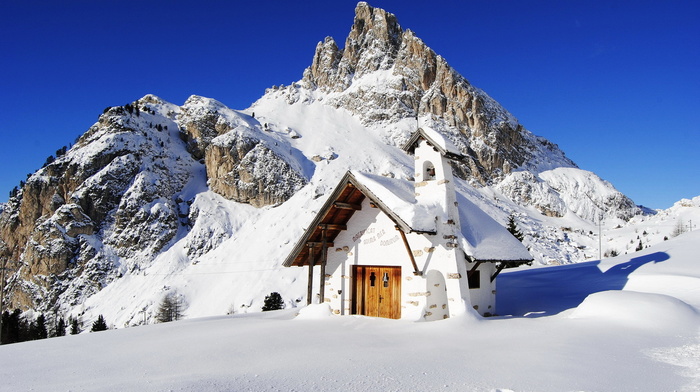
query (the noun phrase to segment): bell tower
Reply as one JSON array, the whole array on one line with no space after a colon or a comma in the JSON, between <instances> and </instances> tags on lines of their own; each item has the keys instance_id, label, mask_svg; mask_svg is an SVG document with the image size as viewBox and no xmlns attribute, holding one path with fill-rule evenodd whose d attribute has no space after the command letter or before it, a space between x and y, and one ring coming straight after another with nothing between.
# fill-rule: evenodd
<instances>
[{"instance_id":1,"label":"bell tower","mask_svg":"<svg viewBox=\"0 0 700 392\"><path fill-rule=\"evenodd\" d=\"M414 155L415 169L414 184L416 207L429 217L434 217L435 225L435 234L424 237L431 242L432 250L430 268L426 273L426 292L432 293L426 302L425 320L433 320L456 316L465 313L471 306L471 302L468 284L465 255L459 244L461 229L459 209L451 163L451 160L459 161L465 157L450 141L432 129L418 129L404 147L405 152Z\"/></svg>"},{"instance_id":2,"label":"bell tower","mask_svg":"<svg viewBox=\"0 0 700 392\"><path fill-rule=\"evenodd\" d=\"M459 214L457 209L453 175L450 160L460 160L464 157L455 146L441 135L431 129L418 129L404 147L404 150L413 155L415 168L414 179L416 203L434 209L437 220L445 223L449 221L458 225Z\"/></svg>"}]
</instances>

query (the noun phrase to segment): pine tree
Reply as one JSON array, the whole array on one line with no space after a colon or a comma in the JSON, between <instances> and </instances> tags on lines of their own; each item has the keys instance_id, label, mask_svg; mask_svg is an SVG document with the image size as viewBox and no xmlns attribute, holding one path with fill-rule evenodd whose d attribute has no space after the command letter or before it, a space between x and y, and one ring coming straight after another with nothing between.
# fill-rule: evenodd
<instances>
[{"instance_id":1,"label":"pine tree","mask_svg":"<svg viewBox=\"0 0 700 392\"><path fill-rule=\"evenodd\" d=\"M53 155L50 155L50 156L46 158L46 160L42 166L42 168L47 166L55 161L55 159Z\"/></svg>"},{"instance_id":2,"label":"pine tree","mask_svg":"<svg viewBox=\"0 0 700 392\"><path fill-rule=\"evenodd\" d=\"M4 334L2 340L3 344L9 343L13 343L22 341L23 331L22 333L21 312L19 309L15 309L11 314L6 311L3 315L3 329Z\"/></svg>"},{"instance_id":3,"label":"pine tree","mask_svg":"<svg viewBox=\"0 0 700 392\"><path fill-rule=\"evenodd\" d=\"M165 295L159 306L158 313L156 314L156 318L158 322L166 322L175 321L180 319L184 316L183 311L184 305L184 301L176 292L172 292Z\"/></svg>"},{"instance_id":4,"label":"pine tree","mask_svg":"<svg viewBox=\"0 0 700 392\"><path fill-rule=\"evenodd\" d=\"M9 336L8 338L10 327L10 314L7 310L2 313L2 330L0 330L0 344L7 343L9 343Z\"/></svg>"},{"instance_id":5,"label":"pine tree","mask_svg":"<svg viewBox=\"0 0 700 392\"><path fill-rule=\"evenodd\" d=\"M21 329L24 331L24 335L20 341L35 340L39 340L39 334L37 324L34 320L25 320L24 323L25 327Z\"/></svg>"},{"instance_id":6,"label":"pine tree","mask_svg":"<svg viewBox=\"0 0 700 392\"><path fill-rule=\"evenodd\" d=\"M70 334L72 335L76 335L80 333L81 332L77 318L73 318L71 317L69 318L70 324Z\"/></svg>"},{"instance_id":7,"label":"pine tree","mask_svg":"<svg viewBox=\"0 0 700 392\"><path fill-rule=\"evenodd\" d=\"M103 315L100 314L97 319L92 325L91 332L95 332L108 330L108 327L104 318Z\"/></svg>"},{"instance_id":8,"label":"pine tree","mask_svg":"<svg viewBox=\"0 0 700 392\"><path fill-rule=\"evenodd\" d=\"M66 334L66 323L62 316L58 322L56 329L55 336L59 337L60 336L65 336Z\"/></svg>"},{"instance_id":9,"label":"pine tree","mask_svg":"<svg viewBox=\"0 0 700 392\"><path fill-rule=\"evenodd\" d=\"M48 336L48 332L46 324L46 319L44 315L40 314L37 319L36 322L36 339L46 339Z\"/></svg>"},{"instance_id":10,"label":"pine tree","mask_svg":"<svg viewBox=\"0 0 700 392\"><path fill-rule=\"evenodd\" d=\"M268 311L275 310L284 309L285 305L283 300L281 296L278 292L272 292L270 295L266 296L264 302L264 306L262 307L262 311Z\"/></svg>"},{"instance_id":11,"label":"pine tree","mask_svg":"<svg viewBox=\"0 0 700 392\"><path fill-rule=\"evenodd\" d=\"M524 237L523 233L519 230L515 221L515 219L514 214L510 214L508 219L507 230L516 238L521 242L523 241Z\"/></svg>"}]
</instances>

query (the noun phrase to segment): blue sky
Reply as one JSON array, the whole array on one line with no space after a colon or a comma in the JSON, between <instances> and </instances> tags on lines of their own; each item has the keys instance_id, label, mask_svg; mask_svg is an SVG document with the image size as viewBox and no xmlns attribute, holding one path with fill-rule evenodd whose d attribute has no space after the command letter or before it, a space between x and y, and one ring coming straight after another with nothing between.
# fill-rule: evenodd
<instances>
[{"instance_id":1,"label":"blue sky","mask_svg":"<svg viewBox=\"0 0 700 392\"><path fill-rule=\"evenodd\" d=\"M395 14L403 28L412 30L473 84L487 92L520 120L527 129L558 144L581 168L594 172L640 204L653 208L668 208L678 199L700 196L700 124L700 1L432 1L384 1L368 2ZM316 43L330 35L342 46L352 24L356 1L269 1L247 2L225 1L5 1L0 4L0 129L3 138L0 147L0 201L6 201L10 190L60 148L71 143L94 123L105 107L123 105L150 93L180 105L193 93L214 98L235 109L244 109L262 95L267 87L298 81L311 62Z\"/></svg>"}]
</instances>

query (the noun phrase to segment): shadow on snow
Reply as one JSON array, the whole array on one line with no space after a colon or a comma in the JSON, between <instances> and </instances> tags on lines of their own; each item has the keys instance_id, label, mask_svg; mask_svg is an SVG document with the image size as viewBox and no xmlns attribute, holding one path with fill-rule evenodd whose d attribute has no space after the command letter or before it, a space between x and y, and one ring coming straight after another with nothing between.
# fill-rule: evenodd
<instances>
[{"instance_id":1,"label":"shadow on snow","mask_svg":"<svg viewBox=\"0 0 700 392\"><path fill-rule=\"evenodd\" d=\"M623 289L628 280L629 275L644 264L662 262L669 259L669 254L662 252L656 252L651 254L633 258L627 262L615 265L603 273L599 267L600 261L585 262L560 266L509 272L502 274L498 277L496 300L497 306L497 314L504 315L534 317L552 315L579 306L587 296L593 293L610 290L619 290Z\"/></svg>"}]
</instances>

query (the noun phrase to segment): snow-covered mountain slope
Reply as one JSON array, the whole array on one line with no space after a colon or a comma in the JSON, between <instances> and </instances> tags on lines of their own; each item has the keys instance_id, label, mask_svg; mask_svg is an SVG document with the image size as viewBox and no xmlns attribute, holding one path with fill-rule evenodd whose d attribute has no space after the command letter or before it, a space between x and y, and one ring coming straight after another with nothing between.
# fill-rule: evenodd
<instances>
[{"instance_id":1,"label":"snow-covered mountain slope","mask_svg":"<svg viewBox=\"0 0 700 392\"><path fill-rule=\"evenodd\" d=\"M319 102L290 105L283 100L271 99L261 101L255 106L256 116L248 130L261 139L268 138L278 151L289 151L285 158L297 161L289 166L304 167L304 173L311 173L308 183L283 204L259 208L226 199L196 182L182 191L188 195L188 226L170 246L151 258L118 257L109 245L101 250L111 255L123 266L111 273L109 284L96 293L64 292L61 305L65 311L86 321L98 314L104 314L117 328L153 320L159 302L166 293L178 292L187 304L187 318L260 310L265 295L273 291L279 291L289 306L305 302L306 272L302 269L281 267L281 263L337 181L349 168L399 178L411 178L413 160L398 148L387 144L382 136L367 128L347 111L334 109ZM597 225L580 217L569 208L562 217L545 216L531 204L509 199L495 187L475 188L458 179L459 191L504 225L509 214L515 214L526 236L525 241L538 264L561 264L598 258ZM624 221L615 219L606 224L605 236L614 231L609 225ZM567 168L582 178L589 178L591 173ZM700 211L696 205L690 211ZM559 199L565 207L567 201Z\"/></svg>"},{"instance_id":2,"label":"snow-covered mountain slope","mask_svg":"<svg viewBox=\"0 0 700 392\"><path fill-rule=\"evenodd\" d=\"M289 306L306 302L306 272L302 269L280 267L284 258L347 169L407 180L414 176L413 159L399 148L419 126L428 126L445 136L470 159L455 167L459 192L505 226L510 215L515 216L537 265L564 264L595 259L601 254L633 252L627 243L651 245L672 234L673 228L664 226L673 212L641 215L644 211L595 174L577 168L556 146L526 131L505 109L472 85L407 30L401 30L392 15L361 3L344 50L328 40L319 46L312 65L300 81L289 86L272 88L248 109L238 112L211 98L192 96L181 107L150 95L124 106L111 108L64 154L31 176L0 213L0 255L9 259L10 278L6 286L10 306L90 320L101 313L117 328L151 321L164 294L176 292L185 301L187 318L259 310L265 295L279 291ZM700 207L695 199L685 214L695 216ZM648 235L636 239L630 230L643 227Z\"/></svg>"},{"instance_id":3,"label":"snow-covered mountain slope","mask_svg":"<svg viewBox=\"0 0 700 392\"><path fill-rule=\"evenodd\" d=\"M594 173L575 168L569 168L561 167L536 174L526 171L520 171L509 174L494 187L510 199L522 205L530 205L536 207L545 215L563 217L569 210L584 220L597 221L604 217L615 218L625 221L640 213L639 208L634 205L631 200L618 191L609 183L601 179Z\"/></svg>"},{"instance_id":4,"label":"snow-covered mountain slope","mask_svg":"<svg viewBox=\"0 0 700 392\"><path fill-rule=\"evenodd\" d=\"M582 264L503 272L499 303L517 315L479 319L467 317L435 322L414 322L357 316L333 316L324 305L262 313L196 319L8 345L0 347L0 377L6 390L156 391L287 390L326 390L367 391L380 386L389 390L503 391L696 391L700 386L700 338L698 334L700 295L697 289L700 275L695 263L700 234L697 230L632 255Z\"/></svg>"}]
</instances>

